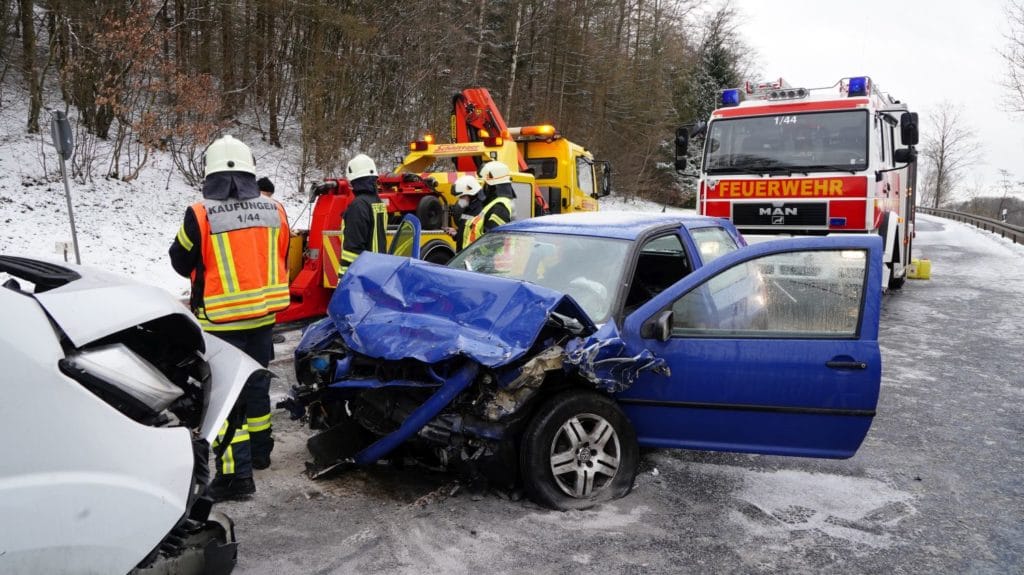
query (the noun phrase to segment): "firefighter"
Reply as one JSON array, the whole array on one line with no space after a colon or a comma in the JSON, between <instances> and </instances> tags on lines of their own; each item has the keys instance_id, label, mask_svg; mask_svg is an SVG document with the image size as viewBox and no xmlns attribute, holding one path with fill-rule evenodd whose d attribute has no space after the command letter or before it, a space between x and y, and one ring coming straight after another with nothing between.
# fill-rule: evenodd
<instances>
[{"instance_id":1,"label":"firefighter","mask_svg":"<svg viewBox=\"0 0 1024 575\"><path fill-rule=\"evenodd\" d=\"M466 234L469 222L482 211L483 205L479 194L481 187L477 178L471 175L465 175L458 178L452 186L452 193L457 196L457 209L453 211L456 218L456 228L454 232L458 251L468 244Z\"/></svg>"},{"instance_id":2,"label":"firefighter","mask_svg":"<svg viewBox=\"0 0 1024 575\"><path fill-rule=\"evenodd\" d=\"M256 183L254 158L248 146L229 135L215 140L205 151L205 175L202 187L203 199L186 209L183 223L169 250L172 265L176 272L191 279L190 306L203 329L240 348L265 368L273 357L272 331L276 313L289 305L288 271L286 263L289 233L285 211L277 202L263 199ZM217 462L217 475L210 485L207 493L215 500L243 498L256 492L251 469L269 467L272 447L269 394L270 374L264 373L249 379L239 398L235 413L224 425L214 446Z\"/></svg>"},{"instance_id":3,"label":"firefighter","mask_svg":"<svg viewBox=\"0 0 1024 575\"><path fill-rule=\"evenodd\" d=\"M260 195L266 198L272 198L274 193L275 189L273 182L266 177L262 177L257 180L257 187L260 193Z\"/></svg>"},{"instance_id":4,"label":"firefighter","mask_svg":"<svg viewBox=\"0 0 1024 575\"><path fill-rule=\"evenodd\" d=\"M339 276L345 273L348 268L363 251L386 252L387 206L381 200L377 192L378 173L374 161L364 154L359 154L347 163L346 176L356 197L350 204L343 215L343 241Z\"/></svg>"},{"instance_id":5,"label":"firefighter","mask_svg":"<svg viewBox=\"0 0 1024 575\"><path fill-rule=\"evenodd\" d=\"M481 212L468 223L463 247L467 246L487 232L496 227L512 221L514 211L514 204L515 194L511 184L510 170L504 163L497 161L492 161L483 165L480 171L480 175L484 180L482 203L484 207Z\"/></svg>"}]
</instances>

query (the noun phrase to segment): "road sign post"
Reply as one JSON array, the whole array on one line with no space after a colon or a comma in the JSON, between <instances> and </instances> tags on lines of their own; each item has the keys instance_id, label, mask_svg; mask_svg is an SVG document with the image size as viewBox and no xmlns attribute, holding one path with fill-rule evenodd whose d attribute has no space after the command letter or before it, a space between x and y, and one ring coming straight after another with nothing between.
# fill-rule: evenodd
<instances>
[{"instance_id":1,"label":"road sign post","mask_svg":"<svg viewBox=\"0 0 1024 575\"><path fill-rule=\"evenodd\" d=\"M51 134L54 146L58 153L61 173L64 184L76 264L81 264L77 235L73 211L70 189L66 167L66 160L70 159L73 152L74 143L73 133L66 115L63 111L56 110L51 113Z\"/></svg>"}]
</instances>

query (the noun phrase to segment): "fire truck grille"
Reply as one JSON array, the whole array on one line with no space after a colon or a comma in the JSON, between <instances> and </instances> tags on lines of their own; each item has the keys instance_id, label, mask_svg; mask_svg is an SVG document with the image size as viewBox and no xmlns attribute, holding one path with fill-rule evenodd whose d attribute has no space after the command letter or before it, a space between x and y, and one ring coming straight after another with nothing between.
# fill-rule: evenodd
<instances>
[{"instance_id":1,"label":"fire truck grille","mask_svg":"<svg viewBox=\"0 0 1024 575\"><path fill-rule=\"evenodd\" d=\"M754 226L761 227L784 226L827 226L827 203L785 203L781 204L765 203L733 203L733 223L738 226Z\"/></svg>"}]
</instances>

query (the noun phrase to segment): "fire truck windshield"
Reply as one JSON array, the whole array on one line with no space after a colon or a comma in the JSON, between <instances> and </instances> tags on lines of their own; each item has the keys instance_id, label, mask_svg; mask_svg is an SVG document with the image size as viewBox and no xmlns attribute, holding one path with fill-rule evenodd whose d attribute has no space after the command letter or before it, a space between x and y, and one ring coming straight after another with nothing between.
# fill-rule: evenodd
<instances>
[{"instance_id":1,"label":"fire truck windshield","mask_svg":"<svg viewBox=\"0 0 1024 575\"><path fill-rule=\"evenodd\" d=\"M868 144L869 116L866 110L800 113L717 119L710 124L705 148L704 171L709 174L746 173L803 173L837 171L859 172L868 168Z\"/></svg>"}]
</instances>

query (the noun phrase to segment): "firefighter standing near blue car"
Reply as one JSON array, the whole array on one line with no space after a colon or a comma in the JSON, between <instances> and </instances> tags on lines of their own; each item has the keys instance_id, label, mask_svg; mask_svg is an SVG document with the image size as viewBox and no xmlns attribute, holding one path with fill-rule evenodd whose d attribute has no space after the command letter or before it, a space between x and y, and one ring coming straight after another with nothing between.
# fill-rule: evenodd
<instances>
[{"instance_id":1,"label":"firefighter standing near blue car","mask_svg":"<svg viewBox=\"0 0 1024 575\"><path fill-rule=\"evenodd\" d=\"M494 228L509 222L513 219L515 193L511 184L511 175L508 166L499 161L492 161L483 165L480 170L480 175L484 180L482 203L484 207L480 213L468 223L462 248L466 247Z\"/></svg>"},{"instance_id":2,"label":"firefighter standing near blue car","mask_svg":"<svg viewBox=\"0 0 1024 575\"><path fill-rule=\"evenodd\" d=\"M348 268L363 251L368 251L382 253L387 251L386 235L387 227L387 207L378 196L377 185L378 173L374 160L363 154L359 154L349 161L346 168L346 176L355 195L354 199L345 210L342 229L343 235L339 277L345 273Z\"/></svg>"},{"instance_id":3,"label":"firefighter standing near blue car","mask_svg":"<svg viewBox=\"0 0 1024 575\"><path fill-rule=\"evenodd\" d=\"M480 196L481 186L477 178L471 175L464 175L456 179L452 186L452 193L458 198L453 213L456 220L456 227L452 232L456 242L456 250L460 250L469 244L467 232L471 221L482 212L483 206Z\"/></svg>"},{"instance_id":4,"label":"firefighter standing near blue car","mask_svg":"<svg viewBox=\"0 0 1024 575\"><path fill-rule=\"evenodd\" d=\"M179 275L192 278L190 305L202 328L244 351L265 368L273 358L272 334L276 313L289 305L287 258L289 230L285 211L279 203L261 196L257 187L254 158L248 146L228 134L211 143L205 153L205 175L202 187L203 200L186 209L183 223L169 251L172 266ZM245 407L245 417L232 416L223 426L213 448L217 458L217 475L206 492L215 500L243 498L256 492L251 469L269 467L273 445L269 394L270 374L262 373L248 380L235 408Z\"/></svg>"}]
</instances>

